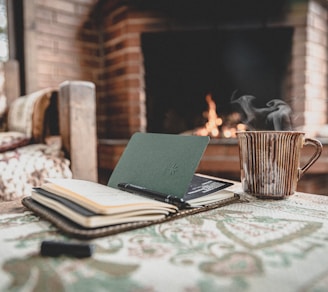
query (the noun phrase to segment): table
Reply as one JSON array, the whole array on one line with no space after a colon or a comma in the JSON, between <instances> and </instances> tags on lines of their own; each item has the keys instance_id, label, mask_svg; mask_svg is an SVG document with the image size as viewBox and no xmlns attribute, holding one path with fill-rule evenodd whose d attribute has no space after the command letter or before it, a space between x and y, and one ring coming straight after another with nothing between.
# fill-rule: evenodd
<instances>
[{"instance_id":1,"label":"table","mask_svg":"<svg viewBox=\"0 0 328 292\"><path fill-rule=\"evenodd\" d=\"M176 220L89 241L96 246L92 257L83 259L70 258L63 256L56 258L42 257L39 254L41 240L49 239L73 242L78 241L62 234L51 224L28 211L17 202L1 204L0 227L0 291L147 291L285 291L328 291L328 196L301 193L297 193L286 200L260 200L242 193L242 202ZM240 190L240 185L236 183L236 190Z\"/></svg>"}]
</instances>

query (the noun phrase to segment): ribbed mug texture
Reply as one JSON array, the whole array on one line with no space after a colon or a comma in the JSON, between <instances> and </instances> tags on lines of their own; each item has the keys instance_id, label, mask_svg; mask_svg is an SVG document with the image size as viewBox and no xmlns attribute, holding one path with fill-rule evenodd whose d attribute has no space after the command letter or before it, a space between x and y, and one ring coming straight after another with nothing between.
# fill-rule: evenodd
<instances>
[{"instance_id":1,"label":"ribbed mug texture","mask_svg":"<svg viewBox=\"0 0 328 292\"><path fill-rule=\"evenodd\" d=\"M289 131L247 131L237 133L239 146L240 156L241 180L244 191L258 197L267 198L283 198L292 195L295 191L297 186L297 182L300 177L300 154L305 140L303 132Z\"/></svg>"}]
</instances>

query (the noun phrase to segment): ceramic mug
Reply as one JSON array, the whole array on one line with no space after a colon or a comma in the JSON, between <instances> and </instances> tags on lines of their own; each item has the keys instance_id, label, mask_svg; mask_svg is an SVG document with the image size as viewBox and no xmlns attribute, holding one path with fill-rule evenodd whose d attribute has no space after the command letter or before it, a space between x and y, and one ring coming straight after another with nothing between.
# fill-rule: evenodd
<instances>
[{"instance_id":1,"label":"ceramic mug","mask_svg":"<svg viewBox=\"0 0 328 292\"><path fill-rule=\"evenodd\" d=\"M239 148L241 175L241 180L243 191L260 198L272 198L281 199L291 195L296 191L297 183L301 177L315 162L320 157L322 150L322 144L318 140L310 138L305 138L305 133L298 131L244 131L237 133ZM314 153L304 166L300 167L301 148L306 145L310 145L314 146Z\"/></svg>"}]
</instances>

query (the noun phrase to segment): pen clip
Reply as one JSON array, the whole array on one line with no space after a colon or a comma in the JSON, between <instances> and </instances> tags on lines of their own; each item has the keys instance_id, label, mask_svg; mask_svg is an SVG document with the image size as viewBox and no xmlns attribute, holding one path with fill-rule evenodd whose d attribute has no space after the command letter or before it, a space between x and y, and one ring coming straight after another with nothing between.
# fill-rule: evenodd
<instances>
[{"instance_id":1,"label":"pen clip","mask_svg":"<svg viewBox=\"0 0 328 292\"><path fill-rule=\"evenodd\" d=\"M128 183L120 183L117 185L119 189L126 191L155 200L170 204L175 206L181 209L185 208L190 207L189 203L187 202L182 198L180 198L176 196L169 195L155 191L151 190L147 188Z\"/></svg>"}]
</instances>

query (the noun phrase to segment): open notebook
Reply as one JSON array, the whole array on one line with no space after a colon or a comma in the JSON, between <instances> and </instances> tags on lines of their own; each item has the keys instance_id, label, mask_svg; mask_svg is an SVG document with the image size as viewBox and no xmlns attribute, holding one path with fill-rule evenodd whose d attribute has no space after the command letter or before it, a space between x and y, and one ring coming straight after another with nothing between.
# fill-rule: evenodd
<instances>
[{"instance_id":1,"label":"open notebook","mask_svg":"<svg viewBox=\"0 0 328 292\"><path fill-rule=\"evenodd\" d=\"M64 231L77 236L90 237L96 237L165 221L224 205L236 201L239 197L228 191L217 196L216 191L227 188L232 184L222 180L194 174L209 141L208 137L147 133L136 133L131 138L118 163L109 179L107 187L103 185L93 186L84 181L64 180L52 180L47 184L35 189L32 198L23 198L23 204L54 223ZM143 202L140 195L128 194L130 190L124 191L120 196L120 188L122 184L134 185L157 193L180 199L188 203L188 208L173 208L169 201L161 201L170 205L168 212L156 211L156 209L167 207L156 202L150 195L150 202ZM126 196L126 201L119 205L111 206L111 195L120 198ZM88 210L90 215L82 215L78 208L74 208L75 203ZM97 188L100 196L106 195L106 204L103 199L97 198ZM149 218L140 219L139 215L148 213ZM147 212L143 213L141 204L145 204ZM128 217L129 213L134 214L130 221ZM93 219L97 221L96 225L90 223ZM71 200L74 204L70 204L64 200ZM75 218L72 212L79 212ZM111 224L101 222L116 222ZM138 203L139 207L138 212L136 207ZM89 186L91 191L87 191Z\"/></svg>"}]
</instances>

